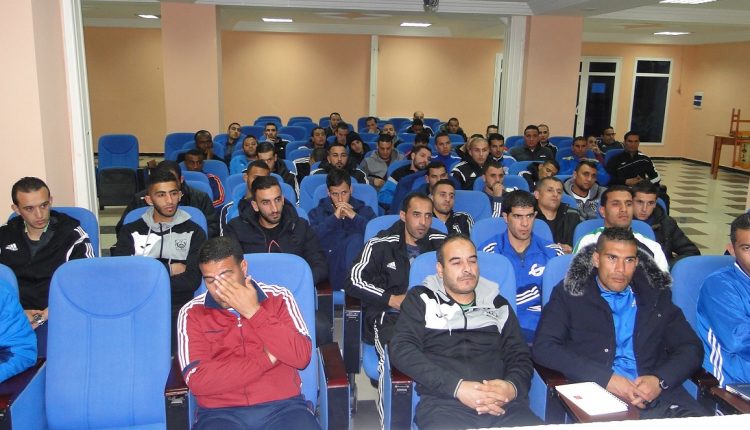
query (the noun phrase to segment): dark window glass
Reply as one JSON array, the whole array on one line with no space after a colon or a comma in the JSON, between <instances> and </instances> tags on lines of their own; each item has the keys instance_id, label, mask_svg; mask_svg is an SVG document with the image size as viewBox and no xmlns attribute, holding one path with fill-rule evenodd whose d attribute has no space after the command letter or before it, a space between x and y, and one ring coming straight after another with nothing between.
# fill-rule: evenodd
<instances>
[{"instance_id":1,"label":"dark window glass","mask_svg":"<svg viewBox=\"0 0 750 430\"><path fill-rule=\"evenodd\" d=\"M639 60L637 64L637 73L650 73L669 74L671 61L661 61Z\"/></svg>"},{"instance_id":2,"label":"dark window glass","mask_svg":"<svg viewBox=\"0 0 750 430\"><path fill-rule=\"evenodd\" d=\"M662 142L662 135L666 110L667 91L669 81L669 77L636 77L635 84L631 125L630 129L639 133L641 142Z\"/></svg>"},{"instance_id":3,"label":"dark window glass","mask_svg":"<svg viewBox=\"0 0 750 430\"><path fill-rule=\"evenodd\" d=\"M592 62L589 66L589 72L598 72L615 73L616 69L616 63L610 62Z\"/></svg>"}]
</instances>

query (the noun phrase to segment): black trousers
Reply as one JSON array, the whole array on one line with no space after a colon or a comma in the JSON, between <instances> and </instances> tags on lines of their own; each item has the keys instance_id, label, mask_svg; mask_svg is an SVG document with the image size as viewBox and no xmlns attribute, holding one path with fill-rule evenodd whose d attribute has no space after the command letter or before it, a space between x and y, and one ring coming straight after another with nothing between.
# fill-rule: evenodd
<instances>
[{"instance_id":1,"label":"black trousers","mask_svg":"<svg viewBox=\"0 0 750 430\"><path fill-rule=\"evenodd\" d=\"M456 399L447 399L422 396L416 410L416 422L420 429L430 430L435 429L446 430L475 428L542 425L543 421L531 412L526 402L516 400L506 405L505 409L506 413L500 416L495 416L487 414L479 415L475 411L464 405Z\"/></svg>"}]
</instances>

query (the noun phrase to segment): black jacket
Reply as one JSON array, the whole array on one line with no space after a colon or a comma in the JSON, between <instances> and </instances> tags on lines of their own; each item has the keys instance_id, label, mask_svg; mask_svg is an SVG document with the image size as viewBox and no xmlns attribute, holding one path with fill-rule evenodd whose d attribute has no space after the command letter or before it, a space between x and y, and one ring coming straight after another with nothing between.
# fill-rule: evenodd
<instances>
[{"instance_id":1,"label":"black jacket","mask_svg":"<svg viewBox=\"0 0 750 430\"><path fill-rule=\"evenodd\" d=\"M592 255L596 246L592 244L579 252L574 258L565 279L552 292L549 303L544 306L533 349L533 358L537 363L561 372L573 382L593 381L605 388L613 372L612 366L615 358L616 342L613 316L608 304L601 296L595 278L597 271L592 264ZM677 306L673 304L670 290L671 280L669 274L661 271L647 254L638 250L639 262L631 284L637 302L637 312L633 337L633 345L638 375L654 375L663 380L669 388L679 387L702 364L703 350L701 342Z\"/></svg>"},{"instance_id":2,"label":"black jacket","mask_svg":"<svg viewBox=\"0 0 750 430\"><path fill-rule=\"evenodd\" d=\"M700 251L697 247L684 233L673 218L667 215L661 206L656 205L651 216L647 221L651 226L655 234L656 240L661 246L671 268L679 259L689 256L700 255Z\"/></svg>"},{"instance_id":3,"label":"black jacket","mask_svg":"<svg viewBox=\"0 0 750 430\"><path fill-rule=\"evenodd\" d=\"M270 252L295 254L305 259L312 270L313 278L315 284L328 278L326 257L321 250L317 236L306 220L299 217L295 208L289 201L285 200L280 223L281 229L279 240L275 243L269 244L267 236L259 222L259 215L247 200L243 199L239 203L239 217L232 219L227 226L224 235L237 239L241 245L244 253L266 253Z\"/></svg>"},{"instance_id":4,"label":"black jacket","mask_svg":"<svg viewBox=\"0 0 750 430\"><path fill-rule=\"evenodd\" d=\"M639 151L632 155L627 152L623 152L611 158L605 167L610 176L610 180L609 185L624 184L626 180L639 176L650 181L655 184L659 185L661 178L652 161L649 157Z\"/></svg>"},{"instance_id":5,"label":"black jacket","mask_svg":"<svg viewBox=\"0 0 750 430\"><path fill-rule=\"evenodd\" d=\"M469 236L474 225L474 221L470 214L463 212L457 212L452 210L448 218L445 223L449 233L460 233Z\"/></svg>"},{"instance_id":6,"label":"black jacket","mask_svg":"<svg viewBox=\"0 0 750 430\"><path fill-rule=\"evenodd\" d=\"M404 222L399 220L386 230L382 230L374 237L367 241L361 253L355 258L350 275L344 286L346 294L361 299L364 310L364 339L371 343L374 341L373 325L376 319L380 314L389 310L388 303L391 295L398 295L406 293L408 286L410 263L406 248L406 244L404 236L405 228ZM431 228L425 236L417 242L421 253L437 250L445 238L445 234Z\"/></svg>"},{"instance_id":7,"label":"black jacket","mask_svg":"<svg viewBox=\"0 0 750 430\"><path fill-rule=\"evenodd\" d=\"M194 292L201 284L201 273L198 267L198 253L200 246L206 241L206 236L202 228L190 218L189 214L181 210L177 211L171 223L155 223L153 219L153 209L149 209L142 217L131 223L124 225L119 234L112 255L117 256L145 256L155 258L163 264L167 271L171 275L170 263L184 263L187 269L182 273L170 277L172 313L176 315L182 306L193 298Z\"/></svg>"},{"instance_id":8,"label":"black jacket","mask_svg":"<svg viewBox=\"0 0 750 430\"><path fill-rule=\"evenodd\" d=\"M362 184L368 184L367 176L364 171L358 168L354 163L348 162L344 169L359 183ZM322 160L318 168L311 172L311 174L328 174L335 167L326 160Z\"/></svg>"},{"instance_id":9,"label":"black jacket","mask_svg":"<svg viewBox=\"0 0 750 430\"><path fill-rule=\"evenodd\" d=\"M573 234L576 226L581 222L581 218L580 214L576 208L571 208L567 203L561 203L558 209L554 220L551 221L546 218L541 210L537 212L537 218L547 223L551 230L553 235L553 241L556 243L565 244L573 246Z\"/></svg>"},{"instance_id":10,"label":"black jacket","mask_svg":"<svg viewBox=\"0 0 750 430\"><path fill-rule=\"evenodd\" d=\"M517 391L517 399L523 401L527 396L530 385L533 368L529 350L522 335L518 320L507 300L499 294L499 286L481 277L475 292L475 308L462 312L458 304L447 294L440 278L436 274L425 278L424 284L410 289L401 307L401 313L396 324L395 334L389 345L390 353L394 366L414 379L422 401L428 401L432 398L453 399L462 380L480 381L484 380L503 379L513 384ZM466 408L456 400L457 407Z\"/></svg>"},{"instance_id":11,"label":"black jacket","mask_svg":"<svg viewBox=\"0 0 750 430\"><path fill-rule=\"evenodd\" d=\"M285 162L280 158L276 161L272 173L278 174L282 178L284 182L291 186L295 191L296 195L299 196L299 192L296 175L290 171L287 167Z\"/></svg>"},{"instance_id":12,"label":"black jacket","mask_svg":"<svg viewBox=\"0 0 750 430\"><path fill-rule=\"evenodd\" d=\"M451 175L460 182L460 186L462 190L472 190L474 183L478 177L482 176L482 166L479 166L473 159L469 159L460 162L454 166L451 171Z\"/></svg>"},{"instance_id":13,"label":"black jacket","mask_svg":"<svg viewBox=\"0 0 750 430\"><path fill-rule=\"evenodd\" d=\"M200 210L206 216L208 231L208 237L215 237L219 235L219 216L212 203L212 198L202 191L190 188L184 181L181 185L182 196L180 200L180 205L185 206L191 206ZM115 232L118 236L123 225L124 219L127 213L137 208L148 206L144 198L148 190L142 190L134 195L134 197L125 209L115 228Z\"/></svg>"},{"instance_id":14,"label":"black jacket","mask_svg":"<svg viewBox=\"0 0 750 430\"><path fill-rule=\"evenodd\" d=\"M6 265L15 273L19 287L20 301L23 308L28 309L44 310L48 307L49 285L53 274L58 267L69 260L84 258L94 258L95 254L88 235L81 227L79 221L62 213L51 210L49 227L40 240L43 244L32 257L25 229L25 225L22 217L18 216L8 221L7 225L0 227L0 263Z\"/></svg>"}]
</instances>

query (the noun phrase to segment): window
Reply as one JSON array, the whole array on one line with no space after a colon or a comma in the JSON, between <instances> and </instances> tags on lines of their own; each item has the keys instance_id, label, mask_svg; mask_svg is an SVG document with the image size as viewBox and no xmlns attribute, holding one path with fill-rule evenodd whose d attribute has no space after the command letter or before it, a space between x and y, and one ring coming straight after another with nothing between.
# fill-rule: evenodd
<instances>
[{"instance_id":1,"label":"window","mask_svg":"<svg viewBox=\"0 0 750 430\"><path fill-rule=\"evenodd\" d=\"M604 128L611 125L615 126L617 99L621 62L620 58L592 57L583 57L580 64L577 106L574 129L576 135L592 135L599 136Z\"/></svg>"},{"instance_id":2,"label":"window","mask_svg":"<svg viewBox=\"0 0 750 430\"><path fill-rule=\"evenodd\" d=\"M637 59L632 105L630 130L638 132L641 142L662 143L665 122L671 72L671 60L665 59Z\"/></svg>"}]
</instances>

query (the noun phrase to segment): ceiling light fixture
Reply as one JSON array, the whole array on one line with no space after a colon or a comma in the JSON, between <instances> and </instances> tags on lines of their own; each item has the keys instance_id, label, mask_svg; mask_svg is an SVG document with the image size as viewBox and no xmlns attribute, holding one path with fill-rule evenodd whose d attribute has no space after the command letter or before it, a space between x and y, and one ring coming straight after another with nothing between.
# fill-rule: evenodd
<instances>
[{"instance_id":1,"label":"ceiling light fixture","mask_svg":"<svg viewBox=\"0 0 750 430\"><path fill-rule=\"evenodd\" d=\"M669 4L683 4L692 5L708 3L718 1L716 0L661 0L660 3Z\"/></svg>"},{"instance_id":2,"label":"ceiling light fixture","mask_svg":"<svg viewBox=\"0 0 750 430\"><path fill-rule=\"evenodd\" d=\"M265 17L261 19L265 22L280 23L292 23L294 19L286 18L265 18Z\"/></svg>"},{"instance_id":3,"label":"ceiling light fixture","mask_svg":"<svg viewBox=\"0 0 750 430\"><path fill-rule=\"evenodd\" d=\"M679 32L667 31L663 31L661 32L656 32L652 34L656 35L673 36L687 35L692 33L688 32Z\"/></svg>"},{"instance_id":4,"label":"ceiling light fixture","mask_svg":"<svg viewBox=\"0 0 750 430\"><path fill-rule=\"evenodd\" d=\"M157 19L161 18L157 15L149 14L137 14L138 17L146 19Z\"/></svg>"},{"instance_id":5,"label":"ceiling light fixture","mask_svg":"<svg viewBox=\"0 0 750 430\"><path fill-rule=\"evenodd\" d=\"M432 25L431 23L411 22L403 22L399 25L402 27L422 27L422 28L431 26Z\"/></svg>"}]
</instances>

